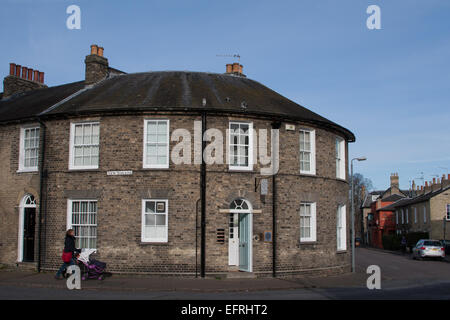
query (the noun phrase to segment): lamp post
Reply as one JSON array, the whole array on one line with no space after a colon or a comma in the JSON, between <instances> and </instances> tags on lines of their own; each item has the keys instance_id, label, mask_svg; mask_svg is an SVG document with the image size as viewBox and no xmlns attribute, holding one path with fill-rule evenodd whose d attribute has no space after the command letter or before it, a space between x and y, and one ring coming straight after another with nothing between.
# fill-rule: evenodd
<instances>
[{"instance_id":1,"label":"lamp post","mask_svg":"<svg viewBox=\"0 0 450 320\"><path fill-rule=\"evenodd\" d=\"M368 159L365 157L359 157L357 158L353 158L351 161L351 234L352 254L351 252L352 258L352 271L354 274L355 270L355 232L354 230L355 226L354 219L355 221L354 202L354 187L353 166L353 161L355 160L360 161L364 161Z\"/></svg>"}]
</instances>

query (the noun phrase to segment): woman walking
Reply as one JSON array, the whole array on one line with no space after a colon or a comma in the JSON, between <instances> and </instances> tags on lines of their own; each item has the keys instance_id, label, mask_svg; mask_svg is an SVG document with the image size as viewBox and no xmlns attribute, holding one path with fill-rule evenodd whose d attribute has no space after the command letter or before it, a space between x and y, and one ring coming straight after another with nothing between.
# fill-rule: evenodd
<instances>
[{"instance_id":1,"label":"woman walking","mask_svg":"<svg viewBox=\"0 0 450 320\"><path fill-rule=\"evenodd\" d=\"M75 264L75 258L77 253L78 255L81 251L81 249L77 249L75 246L75 241L74 230L72 229L68 229L66 233L66 234L64 247L62 259L63 257L63 263L59 270L57 272L55 276L56 279L63 279L62 274L63 271L67 269L67 267L68 267Z\"/></svg>"}]
</instances>

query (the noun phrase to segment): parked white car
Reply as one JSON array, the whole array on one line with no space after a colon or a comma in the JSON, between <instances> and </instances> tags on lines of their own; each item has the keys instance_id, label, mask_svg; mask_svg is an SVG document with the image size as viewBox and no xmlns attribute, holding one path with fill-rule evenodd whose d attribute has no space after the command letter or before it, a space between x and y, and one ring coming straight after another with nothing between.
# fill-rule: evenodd
<instances>
[{"instance_id":1,"label":"parked white car","mask_svg":"<svg viewBox=\"0 0 450 320\"><path fill-rule=\"evenodd\" d=\"M429 257L432 258L436 258L443 259L445 256L445 249L441 242L437 240L424 239L420 239L416 245L413 249L413 259L421 259Z\"/></svg>"}]
</instances>

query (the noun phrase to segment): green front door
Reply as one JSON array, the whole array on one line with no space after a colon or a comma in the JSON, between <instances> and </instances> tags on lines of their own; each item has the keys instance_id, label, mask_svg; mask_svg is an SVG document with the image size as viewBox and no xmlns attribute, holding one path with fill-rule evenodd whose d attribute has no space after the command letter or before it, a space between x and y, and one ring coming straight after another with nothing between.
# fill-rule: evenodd
<instances>
[{"instance_id":1,"label":"green front door","mask_svg":"<svg viewBox=\"0 0 450 320\"><path fill-rule=\"evenodd\" d=\"M250 241L249 214L247 213L239 214L239 270L250 272L250 263L249 265L250 257Z\"/></svg>"}]
</instances>

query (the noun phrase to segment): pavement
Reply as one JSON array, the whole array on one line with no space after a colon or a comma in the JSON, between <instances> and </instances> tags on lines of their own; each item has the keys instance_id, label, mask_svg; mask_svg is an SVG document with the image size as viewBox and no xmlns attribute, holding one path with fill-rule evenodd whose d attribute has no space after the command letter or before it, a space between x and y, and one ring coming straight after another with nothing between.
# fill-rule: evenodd
<instances>
[{"instance_id":1,"label":"pavement","mask_svg":"<svg viewBox=\"0 0 450 320\"><path fill-rule=\"evenodd\" d=\"M291 299L384 299L388 297L397 298L428 298L450 299L450 264L440 261L417 261L406 255L376 249L356 248L356 272L337 276L317 277L240 279L187 278L152 276L113 275L102 281L96 280L82 281L82 290L67 290L66 280L56 280L53 273L42 273L11 270L0 270L0 299L86 299L90 298L103 299ZM366 281L369 276L366 272L368 265L378 265L381 269L382 290L367 290Z\"/></svg>"}]
</instances>

